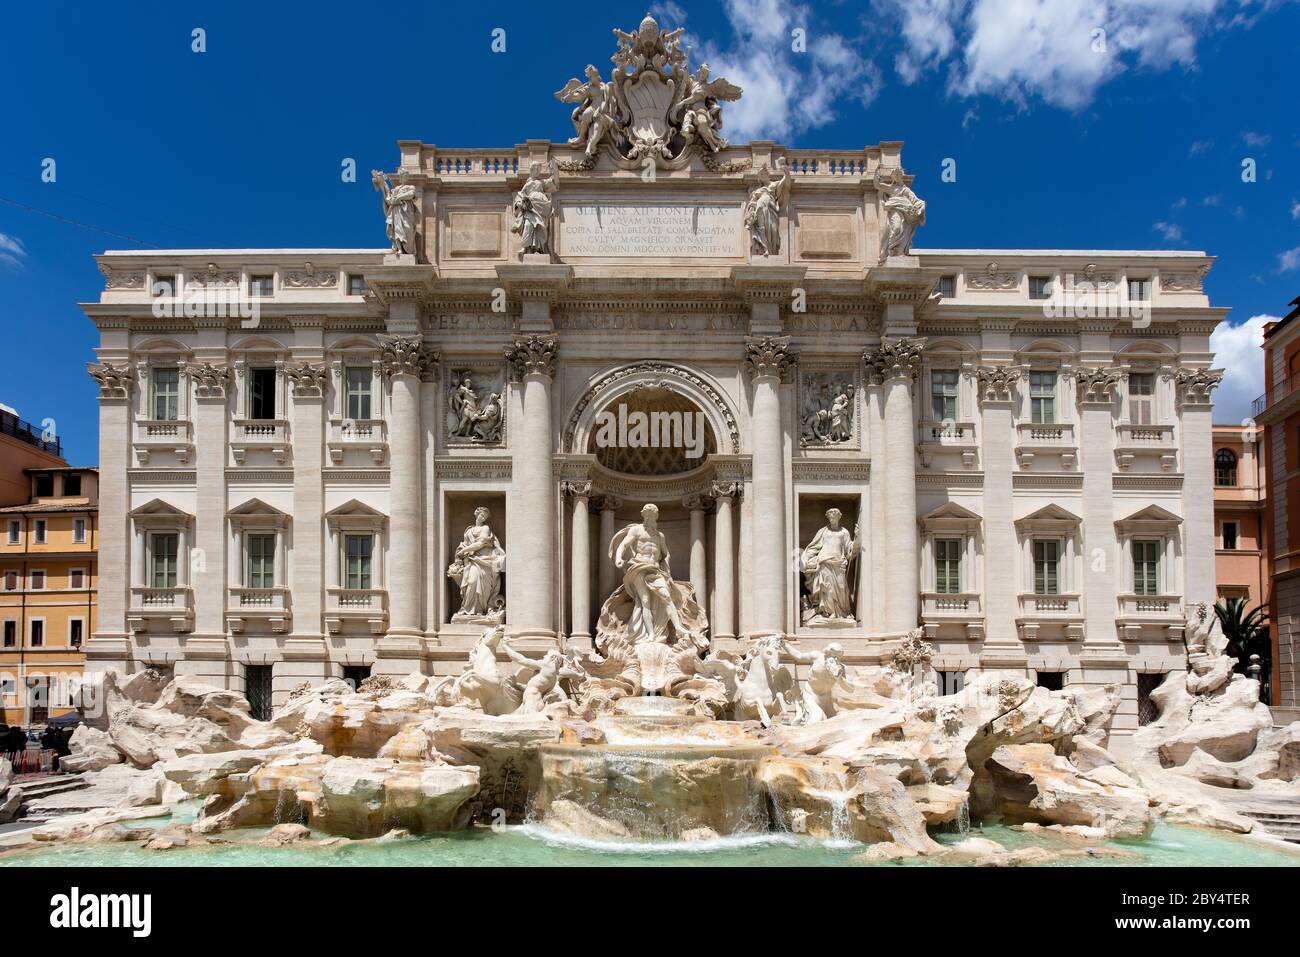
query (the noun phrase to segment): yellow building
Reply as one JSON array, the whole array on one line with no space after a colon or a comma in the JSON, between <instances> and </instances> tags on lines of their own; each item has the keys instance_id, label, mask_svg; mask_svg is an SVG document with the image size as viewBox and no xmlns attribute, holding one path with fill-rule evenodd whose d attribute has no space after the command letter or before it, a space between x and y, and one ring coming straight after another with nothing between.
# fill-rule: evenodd
<instances>
[{"instance_id":1,"label":"yellow building","mask_svg":"<svg viewBox=\"0 0 1300 957\"><path fill-rule=\"evenodd\" d=\"M49 718L69 711L84 668L82 644L96 628L98 474L95 468L51 467L23 469L30 483L27 504L0 507L0 702L3 723L27 727L42 724Z\"/></svg>"}]
</instances>

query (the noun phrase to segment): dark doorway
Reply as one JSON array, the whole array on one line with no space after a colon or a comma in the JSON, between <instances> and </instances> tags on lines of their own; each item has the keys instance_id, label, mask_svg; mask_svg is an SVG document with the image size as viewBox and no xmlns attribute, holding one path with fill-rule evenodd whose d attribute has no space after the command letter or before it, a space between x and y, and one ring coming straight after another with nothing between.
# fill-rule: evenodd
<instances>
[{"instance_id":1,"label":"dark doorway","mask_svg":"<svg viewBox=\"0 0 1300 957\"><path fill-rule=\"evenodd\" d=\"M248 665L245 669L245 693L250 706L250 713L253 718L259 720L268 720L272 713L273 667L268 665Z\"/></svg>"}]
</instances>

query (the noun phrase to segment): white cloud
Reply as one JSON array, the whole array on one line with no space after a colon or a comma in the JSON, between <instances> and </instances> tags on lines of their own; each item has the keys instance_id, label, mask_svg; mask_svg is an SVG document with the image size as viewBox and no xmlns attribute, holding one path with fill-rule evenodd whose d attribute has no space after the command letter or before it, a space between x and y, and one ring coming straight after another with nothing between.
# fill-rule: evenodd
<instances>
[{"instance_id":1,"label":"white cloud","mask_svg":"<svg viewBox=\"0 0 1300 957\"><path fill-rule=\"evenodd\" d=\"M1162 221L1153 224L1153 228L1162 234L1164 241L1169 242L1178 242L1182 240L1183 236L1181 227L1176 224Z\"/></svg>"},{"instance_id":2,"label":"white cloud","mask_svg":"<svg viewBox=\"0 0 1300 957\"><path fill-rule=\"evenodd\" d=\"M1189 149L1189 156L1195 156L1200 154L1206 152L1213 147L1213 141L1199 140L1193 142Z\"/></svg>"},{"instance_id":3,"label":"white cloud","mask_svg":"<svg viewBox=\"0 0 1300 957\"><path fill-rule=\"evenodd\" d=\"M1286 272L1293 271L1300 268L1300 245L1277 255L1279 264L1278 268L1279 272Z\"/></svg>"},{"instance_id":4,"label":"white cloud","mask_svg":"<svg viewBox=\"0 0 1300 957\"><path fill-rule=\"evenodd\" d=\"M23 268L27 257L27 253L23 244L18 238L0 232L0 264L16 268Z\"/></svg>"},{"instance_id":5,"label":"white cloud","mask_svg":"<svg viewBox=\"0 0 1300 957\"><path fill-rule=\"evenodd\" d=\"M879 69L843 35L820 30L809 7L780 0L725 0L725 12L734 36L729 45L691 35L693 66L707 61L714 76L723 76L745 90L741 101L724 106L724 134L740 142L752 139L792 140L804 131L832 122L838 104L854 99L867 106L878 95L882 82ZM684 26L685 15L677 5L667 1L651 8L663 28ZM794 52L792 32L797 28L805 30L806 52Z\"/></svg>"},{"instance_id":6,"label":"white cloud","mask_svg":"<svg viewBox=\"0 0 1300 957\"><path fill-rule=\"evenodd\" d=\"M1271 134L1262 134L1252 131L1248 131L1242 134L1243 141L1249 146L1256 147L1265 147L1269 145L1272 139Z\"/></svg>"},{"instance_id":7,"label":"white cloud","mask_svg":"<svg viewBox=\"0 0 1300 957\"><path fill-rule=\"evenodd\" d=\"M1264 392L1264 356L1262 348L1264 327L1267 323L1278 321L1279 317L1268 315L1255 315L1239 325L1220 324L1211 335L1209 345L1215 355L1214 366L1225 370L1222 382L1214 394L1214 421L1226 424L1239 424L1249 419L1252 401Z\"/></svg>"},{"instance_id":8,"label":"white cloud","mask_svg":"<svg viewBox=\"0 0 1300 957\"><path fill-rule=\"evenodd\" d=\"M1214 23L1219 9L1250 4L1250 0L1234 4L1229 0L878 0L875 7L896 19L906 49L896 57L895 66L904 83L914 82L924 71L948 65L950 90L961 95L992 94L1024 104L1032 95L1071 110L1089 105L1101 85L1133 66L1161 71L1173 66L1194 67L1197 38L1212 27L1223 27L1245 22L1230 17L1226 24ZM1212 145L1199 141L1191 146L1192 156Z\"/></svg>"},{"instance_id":9,"label":"white cloud","mask_svg":"<svg viewBox=\"0 0 1300 957\"><path fill-rule=\"evenodd\" d=\"M1216 194L1214 195L1206 196L1202 201L1202 205L1206 207L1219 207L1222 203L1223 195Z\"/></svg>"},{"instance_id":10,"label":"white cloud","mask_svg":"<svg viewBox=\"0 0 1300 957\"><path fill-rule=\"evenodd\" d=\"M1292 218L1300 220L1300 201L1293 200L1290 211Z\"/></svg>"}]
</instances>

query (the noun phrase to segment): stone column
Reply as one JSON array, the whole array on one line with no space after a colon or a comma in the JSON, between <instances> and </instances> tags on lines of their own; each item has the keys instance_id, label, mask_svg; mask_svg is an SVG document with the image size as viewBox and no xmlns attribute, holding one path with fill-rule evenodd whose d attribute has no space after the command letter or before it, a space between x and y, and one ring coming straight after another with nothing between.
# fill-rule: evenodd
<instances>
[{"instance_id":1,"label":"stone column","mask_svg":"<svg viewBox=\"0 0 1300 957\"><path fill-rule=\"evenodd\" d=\"M144 558L141 537L136 534L132 549L128 549L131 527L127 473L131 451L131 390L136 383L128 365L105 362L86 366L99 386L99 503L98 524L99 550L96 630L84 644L87 670L117 668L125 671L130 669L130 647L126 621L131 585L129 569L138 569L139 584L144 584Z\"/></svg>"},{"instance_id":2,"label":"stone column","mask_svg":"<svg viewBox=\"0 0 1300 957\"><path fill-rule=\"evenodd\" d=\"M1222 370L1181 369L1176 373L1184 478L1183 496L1185 515L1184 521L1185 595L1187 603L1199 602L1214 603L1217 596L1215 564L1212 457L1213 453L1211 392L1221 382Z\"/></svg>"},{"instance_id":3,"label":"stone column","mask_svg":"<svg viewBox=\"0 0 1300 957\"><path fill-rule=\"evenodd\" d=\"M293 530L295 558L290 586L292 590L292 629L295 636L318 639L323 635L322 522L324 503L322 473L324 454L324 401L326 368L323 363L286 367L286 374L292 384L293 407L292 428L293 458ZM279 530L277 541L283 541L285 531ZM277 576L276 582L282 584L286 580ZM277 545L276 562L280 561Z\"/></svg>"},{"instance_id":4,"label":"stone column","mask_svg":"<svg viewBox=\"0 0 1300 957\"><path fill-rule=\"evenodd\" d=\"M752 416L754 545L752 555L753 631L757 634L784 634L788 558L785 539L785 481L784 438L779 391L782 376L790 364L789 337L764 336L746 338L746 366L753 384Z\"/></svg>"},{"instance_id":5,"label":"stone column","mask_svg":"<svg viewBox=\"0 0 1300 957\"><path fill-rule=\"evenodd\" d=\"M572 496L573 504L571 543L571 572L570 576L571 606L570 638L590 639L591 602L590 597L591 562L588 505L591 488L591 482L570 482L566 484L566 492Z\"/></svg>"},{"instance_id":6,"label":"stone column","mask_svg":"<svg viewBox=\"0 0 1300 957\"><path fill-rule=\"evenodd\" d=\"M598 601L601 605L612 593L618 584L618 571L608 555L608 548L615 532L615 510L623 504L619 498L607 494L600 497L600 517L599 538L597 546L598 578Z\"/></svg>"},{"instance_id":7,"label":"stone column","mask_svg":"<svg viewBox=\"0 0 1300 957\"><path fill-rule=\"evenodd\" d=\"M999 573L986 575L984 593L985 645L1012 649L1023 655L1015 622L1018 611L1019 582L1013 572L1018 547L1016 538L1013 489L1015 430L1013 420L1013 409L1018 371L1003 365L977 369L978 388L982 409L982 462L985 474L983 497L983 528L986 562ZM963 572L970 584L962 590L974 590L975 568L973 564Z\"/></svg>"},{"instance_id":8,"label":"stone column","mask_svg":"<svg viewBox=\"0 0 1300 957\"><path fill-rule=\"evenodd\" d=\"M438 354L424 346L420 336L381 336L383 368L392 383L389 411L390 491L389 546L392 552L386 583L389 608L388 639L397 639L403 646L423 636L421 608L424 589L422 579L423 526L422 451L420 408L421 379L431 365L439 360Z\"/></svg>"},{"instance_id":9,"label":"stone column","mask_svg":"<svg viewBox=\"0 0 1300 957\"><path fill-rule=\"evenodd\" d=\"M707 567L706 518L706 501L702 495L685 498L682 505L690 511L690 536L689 577L696 594L696 600L708 614Z\"/></svg>"},{"instance_id":10,"label":"stone column","mask_svg":"<svg viewBox=\"0 0 1300 957\"><path fill-rule=\"evenodd\" d=\"M228 539L226 530L227 492L226 475L229 412L227 395L231 377L229 368L217 369L207 365L208 374L200 378L196 393L194 426L197 500L193 552L190 556L178 555L178 561L189 561L192 572L190 578L195 610L194 630L191 640L205 638L224 641L227 593L226 550Z\"/></svg>"},{"instance_id":11,"label":"stone column","mask_svg":"<svg viewBox=\"0 0 1300 957\"><path fill-rule=\"evenodd\" d=\"M508 550L508 580L513 583L506 613L511 635L554 638L556 630L555 601L556 503L552 453L551 388L555 370L556 342L553 336L531 335L518 338L505 352L522 391L522 419L518 430L512 429L512 514L507 518L510 524Z\"/></svg>"},{"instance_id":12,"label":"stone column","mask_svg":"<svg viewBox=\"0 0 1300 957\"><path fill-rule=\"evenodd\" d=\"M713 605L715 620L711 622L711 635L713 639L735 639L735 555L733 537L733 502L738 490L737 484L729 483L714 483L711 492L716 504L714 555L715 562L714 577L714 601Z\"/></svg>"},{"instance_id":13,"label":"stone column","mask_svg":"<svg viewBox=\"0 0 1300 957\"><path fill-rule=\"evenodd\" d=\"M885 511L885 566L886 630L892 633L903 633L918 626L919 568L916 502L915 431L912 390L921 365L921 344L916 339L900 338L864 354L864 361L883 387L885 468L883 494L887 496Z\"/></svg>"},{"instance_id":14,"label":"stone column","mask_svg":"<svg viewBox=\"0 0 1300 957\"><path fill-rule=\"evenodd\" d=\"M1114 397L1121 378L1118 370L1093 368L1077 372L1077 389L1080 412L1081 435L1078 440L1081 458L1084 553L1083 589L1079 589L1083 605L1086 646L1120 647L1116 624L1118 581L1122 580L1121 557L1116 538L1113 481L1114 461ZM1078 575L1072 566L1068 574Z\"/></svg>"}]
</instances>

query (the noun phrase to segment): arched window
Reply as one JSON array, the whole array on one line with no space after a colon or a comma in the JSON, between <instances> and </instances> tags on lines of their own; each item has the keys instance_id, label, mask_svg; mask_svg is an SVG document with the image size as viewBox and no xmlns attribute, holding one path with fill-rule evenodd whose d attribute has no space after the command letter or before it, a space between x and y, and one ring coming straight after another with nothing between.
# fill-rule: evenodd
<instances>
[{"instance_id":1,"label":"arched window","mask_svg":"<svg viewBox=\"0 0 1300 957\"><path fill-rule=\"evenodd\" d=\"M1215 457L1215 485L1223 487L1235 487L1238 483L1238 459L1234 452L1226 448L1217 450Z\"/></svg>"}]
</instances>

